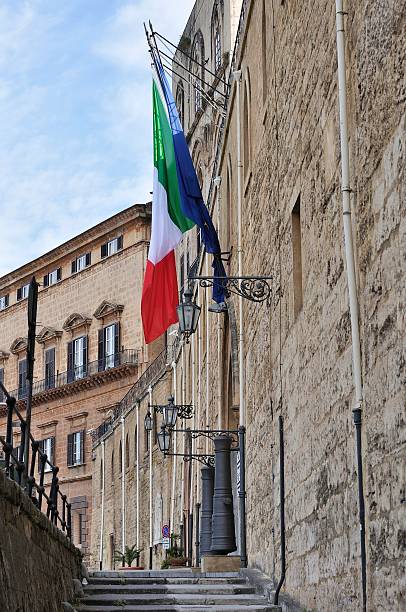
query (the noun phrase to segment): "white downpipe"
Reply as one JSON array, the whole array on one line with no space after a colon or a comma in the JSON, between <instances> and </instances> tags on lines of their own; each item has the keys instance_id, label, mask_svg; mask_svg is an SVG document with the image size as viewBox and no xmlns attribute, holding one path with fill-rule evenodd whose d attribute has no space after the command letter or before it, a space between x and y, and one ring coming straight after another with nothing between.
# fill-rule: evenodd
<instances>
[{"instance_id":1,"label":"white downpipe","mask_svg":"<svg viewBox=\"0 0 406 612\"><path fill-rule=\"evenodd\" d=\"M351 224L350 179L349 149L348 136L346 92L345 43L343 0L336 0L337 53L338 63L338 87L340 126L342 189L343 220L346 264L352 340L353 375L356 397L355 408L360 408L363 400L361 359L359 324L359 314L352 230Z\"/></svg>"},{"instance_id":2,"label":"white downpipe","mask_svg":"<svg viewBox=\"0 0 406 612\"><path fill-rule=\"evenodd\" d=\"M195 334L193 334L191 338L191 354L192 358L191 363L191 402L194 409L193 419L192 423L192 428L196 430L196 413L197 409L195 401L196 394L195 393ZM191 481L189 495L189 507L191 512L193 512L194 488L194 484L196 465L197 461L191 461ZM192 439L192 454L195 454L195 441L196 440Z\"/></svg>"},{"instance_id":3,"label":"white downpipe","mask_svg":"<svg viewBox=\"0 0 406 612\"><path fill-rule=\"evenodd\" d=\"M176 478L177 458L175 455L172 459L172 488L171 501L170 524L170 529L171 533L175 533L174 528L175 501L176 487ZM177 404L177 392L176 369L176 363L172 361L173 381L173 391L174 403ZM173 452L176 453L177 451L177 436L176 431L173 435Z\"/></svg>"},{"instance_id":4,"label":"white downpipe","mask_svg":"<svg viewBox=\"0 0 406 612\"><path fill-rule=\"evenodd\" d=\"M151 550L153 546L153 490L153 468L152 445L152 431L148 432L149 438L149 543ZM149 404L153 404L152 389L151 385L148 389L149 397Z\"/></svg>"},{"instance_id":5,"label":"white downpipe","mask_svg":"<svg viewBox=\"0 0 406 612\"><path fill-rule=\"evenodd\" d=\"M236 104L237 126L237 227L238 231L237 238L238 268L238 276L242 276L243 272L242 263L242 179L241 175L242 171L241 146L241 69L232 73L236 82ZM239 295L239 421L241 426L245 426L246 415L245 414L245 404L244 389L245 385L244 358L244 340L243 317L243 298Z\"/></svg>"},{"instance_id":6,"label":"white downpipe","mask_svg":"<svg viewBox=\"0 0 406 612\"><path fill-rule=\"evenodd\" d=\"M223 422L223 413L221 401L222 397L222 385L221 374L222 370L221 365L221 334L223 317L219 315L217 318L217 413L217 428L222 430ZM214 178L213 182L217 190L216 207L217 234L220 236L220 231L221 193L220 189L221 181L221 175Z\"/></svg>"},{"instance_id":7,"label":"white downpipe","mask_svg":"<svg viewBox=\"0 0 406 612\"><path fill-rule=\"evenodd\" d=\"M182 367L181 376L181 403L183 406L186 402L185 401L185 347L182 342L181 353L181 369ZM181 496L180 511L180 524L183 524L184 496L185 478L184 480L185 468L185 463L181 463L180 486ZM182 451L185 455L186 437L184 434L182 437L182 442L183 446ZM182 419L182 424L181 426L184 430L184 419Z\"/></svg>"},{"instance_id":8,"label":"white downpipe","mask_svg":"<svg viewBox=\"0 0 406 612\"><path fill-rule=\"evenodd\" d=\"M122 522L122 552L124 553L126 541L126 528L125 523L126 519L125 496L125 418L123 414L121 417L121 457L122 475L121 490Z\"/></svg>"},{"instance_id":9,"label":"white downpipe","mask_svg":"<svg viewBox=\"0 0 406 612\"><path fill-rule=\"evenodd\" d=\"M140 510L139 506L140 494L140 479L139 475L140 451L140 430L139 426L140 416L140 405L137 401L136 410L137 439L137 454L136 461L137 459L136 474L136 548L140 547L139 537L140 529Z\"/></svg>"},{"instance_id":10,"label":"white downpipe","mask_svg":"<svg viewBox=\"0 0 406 612\"><path fill-rule=\"evenodd\" d=\"M205 310L206 322L206 406L205 425L208 430L209 428L209 404L210 382L210 359L209 342L210 338L209 329L209 301L210 300L206 299L206 306ZM205 437L205 453L208 454L209 452L209 441L208 437ZM206 276L209 276L208 258L206 255L205 268L205 272Z\"/></svg>"},{"instance_id":11,"label":"white downpipe","mask_svg":"<svg viewBox=\"0 0 406 612\"><path fill-rule=\"evenodd\" d=\"M102 448L102 471L101 494L101 513L100 536L99 561L99 569L102 570L103 560L104 536L104 518L105 496L105 440L102 440L101 444Z\"/></svg>"},{"instance_id":12,"label":"white downpipe","mask_svg":"<svg viewBox=\"0 0 406 612\"><path fill-rule=\"evenodd\" d=\"M197 429L199 429L201 425L201 395L202 373L202 334L201 321L202 317L200 316L198 326L198 368L197 372L198 390L197 404L196 415L196 421ZM197 499L199 499L200 493L200 471L196 465L196 479ZM198 304L201 305L201 290L198 286ZM199 450L199 444L196 440L195 445L196 450Z\"/></svg>"}]
</instances>

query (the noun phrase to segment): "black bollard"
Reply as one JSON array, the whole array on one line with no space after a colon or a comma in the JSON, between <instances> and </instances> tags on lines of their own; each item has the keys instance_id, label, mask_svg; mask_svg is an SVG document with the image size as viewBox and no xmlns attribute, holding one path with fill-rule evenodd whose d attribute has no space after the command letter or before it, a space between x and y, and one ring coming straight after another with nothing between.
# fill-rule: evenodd
<instances>
[{"instance_id":1,"label":"black bollard","mask_svg":"<svg viewBox=\"0 0 406 612\"><path fill-rule=\"evenodd\" d=\"M205 466L201 468L202 488L201 516L200 531L200 556L211 554L212 530L213 497L214 485L214 468Z\"/></svg>"},{"instance_id":2,"label":"black bollard","mask_svg":"<svg viewBox=\"0 0 406 612\"><path fill-rule=\"evenodd\" d=\"M235 537L235 533L232 490L231 485L231 475L230 452L232 438L227 435L223 435L214 438L216 468L215 471L215 479L213 503L212 534L212 540L211 551L215 554L229 554L237 549Z\"/></svg>"}]
</instances>

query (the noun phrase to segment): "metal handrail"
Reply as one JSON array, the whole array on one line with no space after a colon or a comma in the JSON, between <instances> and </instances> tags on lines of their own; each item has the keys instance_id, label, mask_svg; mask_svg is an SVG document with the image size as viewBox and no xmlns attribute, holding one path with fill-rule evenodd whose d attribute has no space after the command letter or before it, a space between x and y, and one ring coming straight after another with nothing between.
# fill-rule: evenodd
<instances>
[{"instance_id":1,"label":"metal handrail","mask_svg":"<svg viewBox=\"0 0 406 612\"><path fill-rule=\"evenodd\" d=\"M137 349L126 349L120 352L102 359L93 361L81 366L62 372L58 372L54 375L33 383L33 396L37 395L41 393L65 386L66 385L84 379L101 372L124 365L138 365L141 360L141 351ZM25 399L27 395L27 389L22 390L19 388L10 393L11 396L18 398L18 400Z\"/></svg>"},{"instance_id":2,"label":"metal handrail","mask_svg":"<svg viewBox=\"0 0 406 612\"><path fill-rule=\"evenodd\" d=\"M4 469L7 476L23 488L35 506L42 511L44 499L46 503L46 516L54 525L59 526L70 540L72 535L71 504L67 502L67 496L61 493L58 478L59 467L54 465L40 448L40 442L29 433L29 441L31 445L31 458L30 465L26 466L24 460L24 453L27 430L27 424L16 406L16 398L9 394L3 384L0 381L0 388L6 399L7 413L6 436L0 435L0 443L3 449L4 457ZM13 419L15 415L18 419L20 426L21 440L19 447L14 447L13 438ZM47 464L50 468L49 473L53 473L48 494L45 489L44 481ZM62 513L58 509L58 498L62 499ZM23 476L25 472L29 475L24 481ZM35 475L38 470L39 481L36 480Z\"/></svg>"}]
</instances>

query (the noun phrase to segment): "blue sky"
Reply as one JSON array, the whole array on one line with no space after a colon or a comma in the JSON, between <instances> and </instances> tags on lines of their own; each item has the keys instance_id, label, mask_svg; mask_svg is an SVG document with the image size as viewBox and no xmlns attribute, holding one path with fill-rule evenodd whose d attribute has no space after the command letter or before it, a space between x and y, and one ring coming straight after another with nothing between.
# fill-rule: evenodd
<instances>
[{"instance_id":1,"label":"blue sky","mask_svg":"<svg viewBox=\"0 0 406 612\"><path fill-rule=\"evenodd\" d=\"M193 5L192 0L19 0L0 0L0 277L133 203L147 201L152 187L151 134L151 88L150 67L142 21L150 19L156 29L175 42L179 39Z\"/></svg>"}]
</instances>

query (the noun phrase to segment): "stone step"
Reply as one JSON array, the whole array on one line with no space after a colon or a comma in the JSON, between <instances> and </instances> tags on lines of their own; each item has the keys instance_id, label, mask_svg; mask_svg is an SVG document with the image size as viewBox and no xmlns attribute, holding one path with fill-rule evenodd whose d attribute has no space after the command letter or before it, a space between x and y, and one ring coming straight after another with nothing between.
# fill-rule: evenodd
<instances>
[{"instance_id":1,"label":"stone step","mask_svg":"<svg viewBox=\"0 0 406 612\"><path fill-rule=\"evenodd\" d=\"M207 593L232 595L237 594L254 594L256 589L246 584L210 584L193 583L189 584L139 584L135 585L129 584L111 584L107 585L103 584L90 584L84 587L85 596L92 596L106 594L168 594L203 594Z\"/></svg>"},{"instance_id":2,"label":"stone step","mask_svg":"<svg viewBox=\"0 0 406 612\"><path fill-rule=\"evenodd\" d=\"M241 605L231 603L224 605L182 605L178 604L170 605L126 605L122 607L112 606L82 606L76 608L77 612L163 612L274 612L280 608L265 603L250 605Z\"/></svg>"},{"instance_id":3,"label":"stone step","mask_svg":"<svg viewBox=\"0 0 406 612\"><path fill-rule=\"evenodd\" d=\"M264 605L264 598L250 594L232 595L234 594L216 594L206 593L202 594L198 593L170 594L161 593L153 594L148 593L142 594L124 594L105 593L86 596L81 601L82 606L104 607L109 606L123 607L131 605L134 606L169 604L176 605L203 606L228 605L234 602L236 606L259 605Z\"/></svg>"},{"instance_id":4,"label":"stone step","mask_svg":"<svg viewBox=\"0 0 406 612\"><path fill-rule=\"evenodd\" d=\"M89 579L89 585L113 585L124 584L128 585L163 584L237 584L246 584L246 579L241 577L231 577L227 578L221 577L216 578L206 577L201 577L197 574L192 577L175 578L177 577L133 577L129 578L122 577L118 578L110 577L97 577L91 576Z\"/></svg>"},{"instance_id":5,"label":"stone step","mask_svg":"<svg viewBox=\"0 0 406 612\"><path fill-rule=\"evenodd\" d=\"M193 578L197 577L202 578L242 578L238 572L203 572L197 571L191 568L186 568L180 569L176 569L156 570L122 570L118 571L114 570L97 570L89 571L90 578L105 578L109 579L114 578L181 578Z\"/></svg>"}]
</instances>

